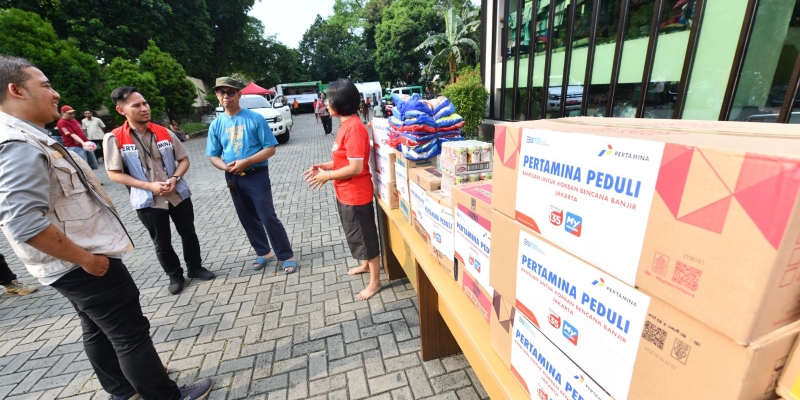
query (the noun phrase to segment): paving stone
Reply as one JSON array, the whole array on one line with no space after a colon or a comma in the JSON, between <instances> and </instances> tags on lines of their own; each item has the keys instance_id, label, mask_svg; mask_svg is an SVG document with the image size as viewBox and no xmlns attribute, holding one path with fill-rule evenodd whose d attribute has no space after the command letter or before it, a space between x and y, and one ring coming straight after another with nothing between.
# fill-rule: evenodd
<instances>
[{"instance_id":1,"label":"paving stone","mask_svg":"<svg viewBox=\"0 0 800 400\"><path fill-rule=\"evenodd\" d=\"M168 280L155 257L151 239L129 204L127 188L109 180L102 167L96 173L115 204L136 246L123 260L140 290L141 308L150 321L152 338L160 357L169 368L170 377L185 385L208 375L215 383L209 399L309 399L347 400L368 398L394 400L434 396L444 399L489 397L462 355L421 363L419 356L419 319L416 294L407 278L391 282L381 275L384 290L367 302L353 298L364 287L366 276L351 277L345 272L359 263L351 258L336 210L336 201L330 185L318 191L308 190L300 174L314 163L329 160L334 136L325 136L311 115L304 114L293 117L295 123L290 142L279 147L269 163L275 209L284 224L301 267L297 274L285 275L272 262L265 270L253 271L250 266L255 254L244 234L224 183L224 174L207 162L204 137L184 142L193 163L185 178L192 190L196 226L205 266L218 275L211 281L188 280L183 292L176 297L167 293ZM40 286L25 270L6 241L0 239L0 249L21 281L39 286L39 291L26 297L0 295L0 398L94 400L107 399L83 350L81 324L70 303L52 288ZM173 245L182 259L180 237L173 231Z\"/></svg>"}]
</instances>

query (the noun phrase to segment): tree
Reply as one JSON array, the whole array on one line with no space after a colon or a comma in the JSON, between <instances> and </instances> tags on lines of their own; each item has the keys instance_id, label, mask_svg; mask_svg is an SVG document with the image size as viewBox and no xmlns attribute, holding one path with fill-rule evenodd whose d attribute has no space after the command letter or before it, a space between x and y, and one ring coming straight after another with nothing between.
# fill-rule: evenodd
<instances>
[{"instance_id":1,"label":"tree","mask_svg":"<svg viewBox=\"0 0 800 400\"><path fill-rule=\"evenodd\" d=\"M487 103L489 94L484 86L479 72L471 67L466 67L460 71L456 82L445 87L442 95L449 98L455 107L459 115L464 118L465 124L461 130L464 136L470 138L477 137L480 125L487 112Z\"/></svg>"},{"instance_id":2,"label":"tree","mask_svg":"<svg viewBox=\"0 0 800 400\"><path fill-rule=\"evenodd\" d=\"M304 34L299 46L299 52L302 62L306 67L311 78L328 82L341 78L347 78L355 81L374 79L375 75L369 54L366 50L362 41L342 24L328 22L318 15L315 21Z\"/></svg>"},{"instance_id":3,"label":"tree","mask_svg":"<svg viewBox=\"0 0 800 400\"><path fill-rule=\"evenodd\" d=\"M437 5L435 8L440 11L445 21L445 31L431 36L414 49L418 51L424 49L433 48L434 53L425 70L430 70L443 63L447 64L451 84L455 82L458 68L465 65L469 51L479 52L479 45L473 37L479 26L480 22L478 13L465 7L463 12L464 20L459 15L457 10L454 6L446 7Z\"/></svg>"},{"instance_id":4,"label":"tree","mask_svg":"<svg viewBox=\"0 0 800 400\"><path fill-rule=\"evenodd\" d=\"M114 59L104 70L106 83L105 102L111 114L114 118L120 124L125 121L124 116L120 115L115 110L116 105L110 100L110 93L116 88L122 86L132 86L137 87L149 104L151 108L151 115L154 120L161 119L164 115L166 101L162 95L156 83L156 78L152 72L143 72L135 63L119 57Z\"/></svg>"},{"instance_id":5,"label":"tree","mask_svg":"<svg viewBox=\"0 0 800 400\"><path fill-rule=\"evenodd\" d=\"M172 11L162 32L154 37L157 45L164 51L168 53L183 66L188 75L206 80L214 79L215 75L210 63L214 41L212 34L211 18L208 12L205 0L166 0Z\"/></svg>"},{"instance_id":6,"label":"tree","mask_svg":"<svg viewBox=\"0 0 800 400\"><path fill-rule=\"evenodd\" d=\"M152 74L165 101L165 111L170 119L176 119L180 116L189 114L194 110L193 103L198 94L195 85L187 78L183 67L169 54L160 50L154 41L150 40L148 48L139 56L139 68L143 72Z\"/></svg>"},{"instance_id":7,"label":"tree","mask_svg":"<svg viewBox=\"0 0 800 400\"><path fill-rule=\"evenodd\" d=\"M80 51L73 43L59 39L52 25L33 12L28 12L17 9L0 10L0 53L10 55L25 57L45 73L61 96L61 102L80 110L100 108L101 101L99 86L101 79L100 65L93 57Z\"/></svg>"},{"instance_id":8,"label":"tree","mask_svg":"<svg viewBox=\"0 0 800 400\"><path fill-rule=\"evenodd\" d=\"M430 36L444 29L443 23L434 10L435 0L396 0L388 7L384 9L381 23L376 26L375 40L377 48L375 62L375 67L382 81L395 85L400 84L413 84L419 82L422 68L426 61L426 56L423 52L415 50L416 46Z\"/></svg>"},{"instance_id":9,"label":"tree","mask_svg":"<svg viewBox=\"0 0 800 400\"><path fill-rule=\"evenodd\" d=\"M363 34L363 39L367 50L374 51L377 47L375 39L377 25L381 23L384 9L391 5L392 0L368 0L361 12L361 17L364 29Z\"/></svg>"}]
</instances>

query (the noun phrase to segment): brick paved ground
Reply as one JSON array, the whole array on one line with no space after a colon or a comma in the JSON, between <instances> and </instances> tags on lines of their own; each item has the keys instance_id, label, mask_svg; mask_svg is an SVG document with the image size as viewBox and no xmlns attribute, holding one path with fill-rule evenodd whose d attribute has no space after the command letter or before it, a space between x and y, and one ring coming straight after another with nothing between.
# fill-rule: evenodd
<instances>
[{"instance_id":1,"label":"brick paved ground","mask_svg":"<svg viewBox=\"0 0 800 400\"><path fill-rule=\"evenodd\" d=\"M350 257L336 212L332 186L317 192L309 191L299 175L314 162L329 160L333 136L323 136L321 127L307 114L297 118L290 142L280 147L270 164L276 208L286 227L300 264L299 273L286 276L271 263L264 271L251 271L254 254L238 221L220 171L213 168L204 156L205 138L187 141L192 163L187 178L193 193L197 229L206 266L218 275L210 282L189 281L182 294L174 297L167 292L168 280L156 260L149 237L129 205L125 188L109 180L103 170L97 172L112 197L137 247L124 258L141 292L141 304L152 325L151 332L155 345L172 378L183 384L208 375L215 381L211 399L420 399L475 399L488 397L463 355L422 363L419 352L419 323L415 292L407 280L385 281L381 294L366 302L353 299L368 281L366 274L353 278L346 274L348 268L358 264ZM107 395L101 388L82 349L80 324L72 307L55 290L45 287L27 297L0 295L0 399L105 399ZM22 281L39 285L14 257L5 240L0 240L0 253L5 254ZM174 233L173 243L180 253L180 238Z\"/></svg>"}]
</instances>

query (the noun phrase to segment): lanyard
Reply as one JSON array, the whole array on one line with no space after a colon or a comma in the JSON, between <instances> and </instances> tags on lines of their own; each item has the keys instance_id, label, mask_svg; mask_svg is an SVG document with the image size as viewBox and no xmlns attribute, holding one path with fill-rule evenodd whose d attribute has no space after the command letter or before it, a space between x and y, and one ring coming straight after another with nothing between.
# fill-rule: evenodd
<instances>
[{"instance_id":1,"label":"lanyard","mask_svg":"<svg viewBox=\"0 0 800 400\"><path fill-rule=\"evenodd\" d=\"M138 141L146 155L150 158L152 164L153 160L152 153L144 146L143 142L134 129L131 127L130 131L132 135L133 138ZM155 133L151 132L150 145L151 146L153 145ZM150 168L149 167L145 166L145 167L149 172Z\"/></svg>"}]
</instances>

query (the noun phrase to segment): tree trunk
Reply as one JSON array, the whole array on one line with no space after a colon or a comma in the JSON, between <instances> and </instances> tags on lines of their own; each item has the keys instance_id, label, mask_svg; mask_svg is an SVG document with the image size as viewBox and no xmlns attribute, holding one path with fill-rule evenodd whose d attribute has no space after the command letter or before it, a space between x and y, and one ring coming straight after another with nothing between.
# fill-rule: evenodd
<instances>
[{"instance_id":1,"label":"tree trunk","mask_svg":"<svg viewBox=\"0 0 800 400\"><path fill-rule=\"evenodd\" d=\"M452 84L455 83L456 79L457 69L456 61L452 54L448 57L448 63L450 71L450 82L448 83Z\"/></svg>"}]
</instances>

